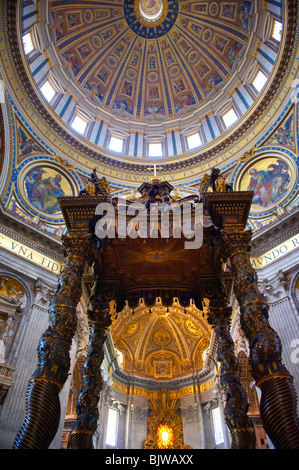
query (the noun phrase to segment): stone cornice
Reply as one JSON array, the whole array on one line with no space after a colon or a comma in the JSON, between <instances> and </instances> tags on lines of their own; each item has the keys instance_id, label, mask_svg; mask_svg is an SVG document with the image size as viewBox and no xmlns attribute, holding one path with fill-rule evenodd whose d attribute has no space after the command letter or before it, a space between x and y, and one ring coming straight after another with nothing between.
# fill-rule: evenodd
<instances>
[{"instance_id":1,"label":"stone cornice","mask_svg":"<svg viewBox=\"0 0 299 470\"><path fill-rule=\"evenodd\" d=\"M277 219L275 222L260 229L253 235L251 245L251 253L252 257L257 257L270 250L274 248L279 244L284 242L293 236L299 233L299 208L296 208L295 210L289 213L285 216Z\"/></svg>"},{"instance_id":2,"label":"stone cornice","mask_svg":"<svg viewBox=\"0 0 299 470\"><path fill-rule=\"evenodd\" d=\"M24 243L25 245L30 247L45 255L57 260L61 262L64 260L62 244L60 240L49 239L44 232L39 232L27 226L23 223L4 214L0 207L1 221L0 232L1 232L15 240L20 243Z\"/></svg>"}]
</instances>

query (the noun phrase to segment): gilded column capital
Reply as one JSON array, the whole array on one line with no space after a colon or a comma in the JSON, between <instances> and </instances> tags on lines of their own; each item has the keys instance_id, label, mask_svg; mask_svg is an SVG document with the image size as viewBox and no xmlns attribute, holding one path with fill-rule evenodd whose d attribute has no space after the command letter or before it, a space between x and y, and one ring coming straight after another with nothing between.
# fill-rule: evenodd
<instances>
[{"instance_id":1,"label":"gilded column capital","mask_svg":"<svg viewBox=\"0 0 299 470\"><path fill-rule=\"evenodd\" d=\"M83 236L79 235L62 235L62 241L65 252L65 257L67 258L72 257L82 261L84 264L91 258L92 254L91 250L93 243L92 237L88 234Z\"/></svg>"},{"instance_id":2,"label":"gilded column capital","mask_svg":"<svg viewBox=\"0 0 299 470\"><path fill-rule=\"evenodd\" d=\"M245 255L246 253L249 257L250 249L250 244L252 237L252 231L250 230L241 231L237 230L233 231L226 231L222 230L221 232L224 245L224 249L227 255L231 258L237 255L241 254Z\"/></svg>"},{"instance_id":3,"label":"gilded column capital","mask_svg":"<svg viewBox=\"0 0 299 470\"><path fill-rule=\"evenodd\" d=\"M232 307L228 306L212 306L210 305L208 309L208 321L211 326L215 329L223 327L224 328L230 328L232 311Z\"/></svg>"}]
</instances>

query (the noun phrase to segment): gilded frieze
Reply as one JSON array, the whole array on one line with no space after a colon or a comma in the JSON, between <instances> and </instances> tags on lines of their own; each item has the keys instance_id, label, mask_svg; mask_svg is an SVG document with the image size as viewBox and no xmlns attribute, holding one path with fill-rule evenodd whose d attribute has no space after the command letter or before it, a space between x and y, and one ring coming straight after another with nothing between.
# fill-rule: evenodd
<instances>
[{"instance_id":1,"label":"gilded frieze","mask_svg":"<svg viewBox=\"0 0 299 470\"><path fill-rule=\"evenodd\" d=\"M113 388L117 391L125 395L132 395L137 397L141 397L149 399L158 399L158 391L156 390L154 391L143 388L142 387L130 386L123 384L114 379L113 382ZM199 385L192 385L184 387L178 390L170 390L170 397L173 399L178 399L184 397L190 396L195 394L207 392L215 386L215 379L213 378Z\"/></svg>"}]
</instances>

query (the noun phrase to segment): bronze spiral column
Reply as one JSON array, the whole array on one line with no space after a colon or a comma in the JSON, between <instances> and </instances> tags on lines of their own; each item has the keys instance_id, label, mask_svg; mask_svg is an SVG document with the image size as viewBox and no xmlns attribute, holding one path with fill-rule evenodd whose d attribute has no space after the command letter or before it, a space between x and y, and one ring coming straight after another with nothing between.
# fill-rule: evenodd
<instances>
[{"instance_id":1,"label":"bronze spiral column","mask_svg":"<svg viewBox=\"0 0 299 470\"><path fill-rule=\"evenodd\" d=\"M99 413L98 412L98 404L103 382L101 372L101 367L104 357L104 343L108 326L110 326L111 322L109 305L108 301L97 300L92 302L92 310L87 310L90 332L87 358L82 370L83 380L83 386L80 392L77 405L77 418L69 438L68 445L68 449L93 449L93 444L92 440L94 432L96 431Z\"/></svg>"},{"instance_id":2,"label":"bronze spiral column","mask_svg":"<svg viewBox=\"0 0 299 470\"><path fill-rule=\"evenodd\" d=\"M210 302L208 313L208 321L214 329L218 345L218 359L221 363L220 378L221 385L226 395L226 404L224 412L226 423L231 433L232 440L231 449L254 449L256 442L255 433L253 425L247 414L249 407L245 390L240 382L239 372L240 367L234 353L234 344L230 332L231 307L221 307Z\"/></svg>"},{"instance_id":3,"label":"bronze spiral column","mask_svg":"<svg viewBox=\"0 0 299 470\"><path fill-rule=\"evenodd\" d=\"M75 333L77 324L76 315L76 308L81 296L82 289L81 284L83 274L90 250L89 237L64 236L63 242L66 253L65 267L61 273L56 293L49 308L50 318L49 326L41 338L38 350L38 365L28 385L26 399L26 413L24 422L16 437L14 444L14 449L47 449L55 436L59 425L60 415L60 408L59 393L68 376L70 365L70 350L72 339Z\"/></svg>"},{"instance_id":4,"label":"bronze spiral column","mask_svg":"<svg viewBox=\"0 0 299 470\"><path fill-rule=\"evenodd\" d=\"M257 275L250 262L250 249L251 231L223 231L222 233L226 254L230 258L231 267L235 273L234 292L240 306L241 318L241 326L249 342L250 350L250 363L253 377L261 391L260 411L264 429L277 449L299 449L299 421L296 410L296 393L293 383L293 378L282 362L281 354L282 350L280 338L269 324L269 308L263 296L257 286Z\"/></svg>"}]
</instances>

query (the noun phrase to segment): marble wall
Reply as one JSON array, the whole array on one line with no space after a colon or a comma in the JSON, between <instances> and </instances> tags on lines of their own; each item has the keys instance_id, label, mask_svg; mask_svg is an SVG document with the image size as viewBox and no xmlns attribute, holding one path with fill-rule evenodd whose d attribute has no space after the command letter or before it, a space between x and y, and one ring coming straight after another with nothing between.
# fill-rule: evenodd
<instances>
[{"instance_id":1,"label":"marble wall","mask_svg":"<svg viewBox=\"0 0 299 470\"><path fill-rule=\"evenodd\" d=\"M25 398L28 381L35 369L37 361L37 345L42 334L48 325L48 304L58 277L22 259L1 249L0 276L9 276L15 279L24 286L27 300L26 307L22 312L17 331L14 332L14 338L9 351L5 358L5 363L15 367L16 369L13 375L13 386L8 392L1 411L0 422L0 448L12 448L13 442L25 416Z\"/></svg>"}]
</instances>

